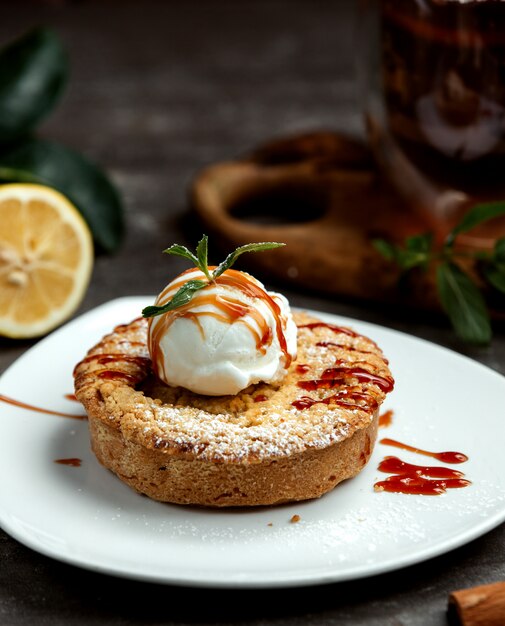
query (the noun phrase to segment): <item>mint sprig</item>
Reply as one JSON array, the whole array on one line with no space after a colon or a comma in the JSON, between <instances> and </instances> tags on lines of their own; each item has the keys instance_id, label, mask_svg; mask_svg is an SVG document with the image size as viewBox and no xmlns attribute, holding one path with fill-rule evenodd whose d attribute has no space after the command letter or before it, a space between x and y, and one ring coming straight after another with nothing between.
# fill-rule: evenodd
<instances>
[{"instance_id":1,"label":"mint sprig","mask_svg":"<svg viewBox=\"0 0 505 626\"><path fill-rule=\"evenodd\" d=\"M169 302L162 306L148 306L142 310L142 316L147 317L154 317L176 309L190 302L196 292L213 282L227 270L231 268L240 255L246 252L257 252L274 249L285 245L284 243L270 242L253 243L241 246L227 256L224 261L211 272L208 266L208 235L203 235L196 248L196 254L192 253L189 249L182 245L174 244L162 252L168 254L178 256L191 260L194 264L205 276L207 280L189 280L177 291Z\"/></svg>"},{"instance_id":2,"label":"mint sprig","mask_svg":"<svg viewBox=\"0 0 505 626\"><path fill-rule=\"evenodd\" d=\"M471 277L458 263L458 259L471 257L475 260L483 278L491 288L505 295L505 238L497 240L491 253L482 251L462 252L454 248L457 235L469 231L478 225L491 219L505 215L505 201L479 204L473 207L451 231L448 235L441 250L434 248L432 233L421 234L406 238L403 247L381 239L373 240L373 245L385 258L397 264L404 275L416 267L425 270L432 264L436 264L436 287L441 306L448 316L457 335L466 342L483 346L491 341L492 333L489 313L483 295Z\"/></svg>"}]
</instances>

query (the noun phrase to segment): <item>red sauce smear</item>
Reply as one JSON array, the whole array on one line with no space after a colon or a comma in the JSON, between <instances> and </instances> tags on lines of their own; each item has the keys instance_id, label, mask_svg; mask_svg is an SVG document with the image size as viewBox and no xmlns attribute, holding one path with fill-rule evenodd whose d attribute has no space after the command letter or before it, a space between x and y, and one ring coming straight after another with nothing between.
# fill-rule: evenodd
<instances>
[{"instance_id":1,"label":"red sauce smear","mask_svg":"<svg viewBox=\"0 0 505 626\"><path fill-rule=\"evenodd\" d=\"M296 372L299 373L305 373L309 371L310 370L310 366L307 364L298 364L296 367Z\"/></svg>"},{"instance_id":2,"label":"red sauce smear","mask_svg":"<svg viewBox=\"0 0 505 626\"><path fill-rule=\"evenodd\" d=\"M58 464L66 465L76 467L80 467L82 463L82 460L78 458L67 458L63 459L56 459L54 462Z\"/></svg>"},{"instance_id":3,"label":"red sauce smear","mask_svg":"<svg viewBox=\"0 0 505 626\"><path fill-rule=\"evenodd\" d=\"M388 427L392 424L392 420L394 413L391 409L384 412L384 413L379 416L379 427Z\"/></svg>"},{"instance_id":4,"label":"red sauce smear","mask_svg":"<svg viewBox=\"0 0 505 626\"><path fill-rule=\"evenodd\" d=\"M76 415L52 410L39 407L19 401L4 395L0 395L0 401L9 404L13 405L17 407L41 413L63 417L75 419L87 419L87 415Z\"/></svg>"},{"instance_id":5,"label":"red sauce smear","mask_svg":"<svg viewBox=\"0 0 505 626\"><path fill-rule=\"evenodd\" d=\"M383 459L378 466L378 470L385 473L396 474L409 474L407 475L416 474L433 478L446 478L450 479L463 478L464 474L461 472L451 468L438 466L423 466L411 464L403 461L397 457L393 456L388 456Z\"/></svg>"},{"instance_id":6,"label":"red sauce smear","mask_svg":"<svg viewBox=\"0 0 505 626\"><path fill-rule=\"evenodd\" d=\"M396 441L395 439L383 438L380 443L400 448L404 450L409 451L431 457L445 463L454 464L462 463L468 460L468 456L460 452L449 451L439 452L432 452L428 451Z\"/></svg>"},{"instance_id":7,"label":"red sauce smear","mask_svg":"<svg viewBox=\"0 0 505 626\"><path fill-rule=\"evenodd\" d=\"M419 495L440 495L446 492L447 489L454 488L462 488L471 485L470 481L462 478L434 479L424 478L417 473L389 476L386 480L375 483L374 487L375 491L384 491L396 493Z\"/></svg>"}]
</instances>

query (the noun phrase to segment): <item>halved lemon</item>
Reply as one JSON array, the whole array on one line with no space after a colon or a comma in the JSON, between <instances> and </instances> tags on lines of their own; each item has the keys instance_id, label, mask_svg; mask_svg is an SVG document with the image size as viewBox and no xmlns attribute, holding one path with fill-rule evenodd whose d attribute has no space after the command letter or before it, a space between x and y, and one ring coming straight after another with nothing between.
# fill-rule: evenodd
<instances>
[{"instance_id":1,"label":"halved lemon","mask_svg":"<svg viewBox=\"0 0 505 626\"><path fill-rule=\"evenodd\" d=\"M0 186L0 335L16 338L30 338L45 334L67 320L82 301L89 283L94 260L92 239L88 226L78 211L62 194L48 187L32 184L7 184Z\"/></svg>"}]
</instances>

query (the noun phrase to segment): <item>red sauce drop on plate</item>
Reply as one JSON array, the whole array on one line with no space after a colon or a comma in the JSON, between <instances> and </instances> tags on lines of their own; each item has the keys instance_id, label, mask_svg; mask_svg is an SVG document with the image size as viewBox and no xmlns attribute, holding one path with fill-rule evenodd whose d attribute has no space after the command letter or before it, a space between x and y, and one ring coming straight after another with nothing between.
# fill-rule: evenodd
<instances>
[{"instance_id":1,"label":"red sauce drop on plate","mask_svg":"<svg viewBox=\"0 0 505 626\"><path fill-rule=\"evenodd\" d=\"M384 413L379 416L379 427L388 427L392 424L392 420L394 413L391 409L384 412Z\"/></svg>"},{"instance_id":2,"label":"red sauce drop on plate","mask_svg":"<svg viewBox=\"0 0 505 626\"><path fill-rule=\"evenodd\" d=\"M56 459L54 462L58 464L66 465L76 467L80 467L82 463L82 460L78 458L66 458L62 459Z\"/></svg>"}]
</instances>

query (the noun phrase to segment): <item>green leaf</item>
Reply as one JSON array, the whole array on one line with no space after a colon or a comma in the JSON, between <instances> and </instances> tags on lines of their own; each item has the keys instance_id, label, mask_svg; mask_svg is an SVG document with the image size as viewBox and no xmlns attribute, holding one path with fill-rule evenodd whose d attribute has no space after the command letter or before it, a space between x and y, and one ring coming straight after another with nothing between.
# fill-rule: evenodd
<instances>
[{"instance_id":1,"label":"green leaf","mask_svg":"<svg viewBox=\"0 0 505 626\"><path fill-rule=\"evenodd\" d=\"M405 271L409 270L417 266L426 266L430 258L430 254L432 242L432 237L431 233L411 236L405 240L405 249L395 245L385 240L379 239L373 240L372 243L378 252L388 260L395 261L400 268Z\"/></svg>"},{"instance_id":2,"label":"green leaf","mask_svg":"<svg viewBox=\"0 0 505 626\"><path fill-rule=\"evenodd\" d=\"M183 285L175 294L171 300L166 304L162 306L148 306L142 310L142 315L145 317L151 317L160 315L180 307L190 302L195 292L203 288L209 284L207 281L195 280L190 280Z\"/></svg>"},{"instance_id":3,"label":"green leaf","mask_svg":"<svg viewBox=\"0 0 505 626\"><path fill-rule=\"evenodd\" d=\"M225 260L213 271L212 278L215 279L218 277L232 266L240 255L247 252L257 252L283 247L285 243L269 242L262 242L260 243L253 243L242 246L238 248L227 256Z\"/></svg>"},{"instance_id":4,"label":"green leaf","mask_svg":"<svg viewBox=\"0 0 505 626\"><path fill-rule=\"evenodd\" d=\"M458 336L469 343L480 344L489 344L491 337L491 329L489 315L482 294L468 276L456 265L450 262L444 262L437 267L437 285L439 297L443 307L449 317Z\"/></svg>"},{"instance_id":5,"label":"green leaf","mask_svg":"<svg viewBox=\"0 0 505 626\"><path fill-rule=\"evenodd\" d=\"M431 249L433 240L433 234L428 232L423 234L416 235L409 237L405 240L406 249L412 252L424 253L428 253Z\"/></svg>"},{"instance_id":6,"label":"green leaf","mask_svg":"<svg viewBox=\"0 0 505 626\"><path fill-rule=\"evenodd\" d=\"M494 258L498 263L502 263L505 264L505 238L501 238L496 241L494 248Z\"/></svg>"},{"instance_id":7,"label":"green leaf","mask_svg":"<svg viewBox=\"0 0 505 626\"><path fill-rule=\"evenodd\" d=\"M386 259L393 262L396 258L397 250L395 245L390 242L386 240L380 239L373 239L372 242L373 247Z\"/></svg>"},{"instance_id":8,"label":"green leaf","mask_svg":"<svg viewBox=\"0 0 505 626\"><path fill-rule=\"evenodd\" d=\"M497 202L493 202L475 205L470 211L469 210L460 222L449 234L446 240L446 246L448 247L452 246L457 235L470 230L481 223L500 216L505 215L505 201L501 201Z\"/></svg>"},{"instance_id":9,"label":"green leaf","mask_svg":"<svg viewBox=\"0 0 505 626\"><path fill-rule=\"evenodd\" d=\"M78 153L60 144L39 139L26 139L12 148L0 152L0 182L29 182L42 184L53 187L68 197L71 202L75 204L87 222L98 246L109 253L116 250L120 243L124 227L121 203L116 189L106 175L93 163Z\"/></svg>"},{"instance_id":10,"label":"green leaf","mask_svg":"<svg viewBox=\"0 0 505 626\"><path fill-rule=\"evenodd\" d=\"M186 247L178 244L174 244L162 252L164 253L189 259L198 267L199 262L197 257Z\"/></svg>"},{"instance_id":11,"label":"green leaf","mask_svg":"<svg viewBox=\"0 0 505 626\"><path fill-rule=\"evenodd\" d=\"M484 266L483 271L484 275L489 283L496 289L505 295L505 264L488 264Z\"/></svg>"},{"instance_id":12,"label":"green leaf","mask_svg":"<svg viewBox=\"0 0 505 626\"><path fill-rule=\"evenodd\" d=\"M68 67L67 58L59 38L51 30L39 28L28 33L0 51L0 141L10 141L30 132L53 107L61 94L66 81Z\"/></svg>"},{"instance_id":13,"label":"green leaf","mask_svg":"<svg viewBox=\"0 0 505 626\"><path fill-rule=\"evenodd\" d=\"M198 260L198 266L200 270L204 273L208 280L212 280L208 268L208 236L203 234L202 238L198 244L196 251Z\"/></svg>"},{"instance_id":14,"label":"green leaf","mask_svg":"<svg viewBox=\"0 0 505 626\"><path fill-rule=\"evenodd\" d=\"M417 266L426 266L429 260L429 254L422 252L417 252L415 251L398 249L397 254L396 260L398 264L402 269L406 271L411 269Z\"/></svg>"}]
</instances>

